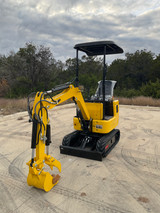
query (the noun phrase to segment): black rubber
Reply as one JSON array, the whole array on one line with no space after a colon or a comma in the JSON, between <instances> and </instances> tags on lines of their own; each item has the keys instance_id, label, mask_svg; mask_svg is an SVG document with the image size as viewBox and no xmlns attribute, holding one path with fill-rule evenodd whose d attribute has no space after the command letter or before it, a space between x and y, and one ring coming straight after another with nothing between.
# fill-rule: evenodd
<instances>
[{"instance_id":1,"label":"black rubber","mask_svg":"<svg viewBox=\"0 0 160 213\"><path fill-rule=\"evenodd\" d=\"M103 157L106 157L107 155L113 148L118 142L120 138L120 131L117 129L115 129L113 130L109 133L100 138L97 142L96 149L99 152L101 152Z\"/></svg>"},{"instance_id":2,"label":"black rubber","mask_svg":"<svg viewBox=\"0 0 160 213\"><path fill-rule=\"evenodd\" d=\"M62 145L60 147L60 153L74 156L86 158L95 160L102 161L102 158L106 157L109 153L114 147L118 142L120 137L120 131L117 129L115 129L110 132L111 133L106 134L86 133L85 133L82 131L75 131L65 136L63 139ZM90 137L91 139L90 141L83 146L82 145L86 137Z\"/></svg>"},{"instance_id":3,"label":"black rubber","mask_svg":"<svg viewBox=\"0 0 160 213\"><path fill-rule=\"evenodd\" d=\"M73 140L74 142L77 138L78 140L78 138L80 135L80 131L75 131L67 135L63 138L62 145L65 146L70 146L72 142Z\"/></svg>"}]
</instances>

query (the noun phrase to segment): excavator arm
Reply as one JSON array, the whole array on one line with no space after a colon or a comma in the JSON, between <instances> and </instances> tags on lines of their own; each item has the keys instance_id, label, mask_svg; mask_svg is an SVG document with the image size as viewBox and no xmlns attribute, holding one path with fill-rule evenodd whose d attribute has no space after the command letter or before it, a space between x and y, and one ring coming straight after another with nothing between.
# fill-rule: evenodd
<instances>
[{"instance_id":1,"label":"excavator arm","mask_svg":"<svg viewBox=\"0 0 160 213\"><path fill-rule=\"evenodd\" d=\"M90 120L90 116L88 111L84 100L81 92L79 88L78 87L74 87L71 83L68 87L69 88L64 89L61 93L51 98L44 99L44 95L46 95L55 91L57 90L55 89L42 93L41 96L40 100L36 103L35 107L33 108L35 113L36 113L36 109L38 104L42 104L44 108L51 109L60 104L66 101L67 100L72 99L77 105L81 112L84 119L86 120ZM62 88L60 87L56 89L60 90Z\"/></svg>"},{"instance_id":2,"label":"excavator arm","mask_svg":"<svg viewBox=\"0 0 160 213\"><path fill-rule=\"evenodd\" d=\"M51 132L50 123L48 115L48 110L49 110L62 103L67 100L72 99L75 103L77 107L77 112L81 120L82 129L87 130L88 126L85 122L90 120L90 116L81 92L79 88L75 87L71 84L65 84L52 89L52 90L44 92L37 92L34 101L32 110L28 107L29 114L32 122L32 136L31 145L32 153L31 160L27 164L29 167L29 172L27 180L28 185L43 189L47 191L51 190L53 186L57 184L59 180L60 176L58 175L52 175L48 172L44 171L44 164L47 164L52 170L55 166L61 172L61 163L49 154L49 146L51 142ZM61 91L59 90L64 90L56 95L52 97L51 93ZM49 96L49 99L44 97ZM35 153L36 150L36 155Z\"/></svg>"}]
</instances>

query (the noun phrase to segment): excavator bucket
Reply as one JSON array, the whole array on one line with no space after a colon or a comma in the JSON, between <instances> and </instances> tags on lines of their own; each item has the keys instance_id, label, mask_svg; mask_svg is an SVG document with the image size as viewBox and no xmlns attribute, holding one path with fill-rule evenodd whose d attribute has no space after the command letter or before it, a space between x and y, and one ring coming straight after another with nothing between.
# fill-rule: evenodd
<instances>
[{"instance_id":1,"label":"excavator bucket","mask_svg":"<svg viewBox=\"0 0 160 213\"><path fill-rule=\"evenodd\" d=\"M42 163L39 164L39 168L38 165L37 167L38 161L31 166L31 162L30 160L27 164L29 167L29 173L27 178L27 182L29 186L33 186L37 188L42 189L47 192L51 190L59 181L60 177L59 175L52 175L48 172L46 172L43 170L44 168L44 164ZM53 168L53 166L57 168L58 168L59 172L61 172L61 163L59 161L52 157L53 158L50 158L55 160L53 162L49 161L47 161L47 156L46 159L46 164L48 164L52 170ZM41 169L39 169L40 167Z\"/></svg>"},{"instance_id":2,"label":"excavator bucket","mask_svg":"<svg viewBox=\"0 0 160 213\"><path fill-rule=\"evenodd\" d=\"M39 175L35 175L29 172L27 180L28 185L30 186L34 186L34 187L42 189L47 192L51 190L59 181L60 176L59 175L53 176L48 172L42 171Z\"/></svg>"}]
</instances>

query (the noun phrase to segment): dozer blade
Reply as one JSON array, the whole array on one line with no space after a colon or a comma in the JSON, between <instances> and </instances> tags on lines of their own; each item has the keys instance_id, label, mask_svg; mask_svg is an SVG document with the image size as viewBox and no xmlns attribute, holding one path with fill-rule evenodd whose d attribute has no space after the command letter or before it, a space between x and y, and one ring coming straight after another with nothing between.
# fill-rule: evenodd
<instances>
[{"instance_id":1,"label":"dozer blade","mask_svg":"<svg viewBox=\"0 0 160 213\"><path fill-rule=\"evenodd\" d=\"M91 151L83 149L75 148L76 147L65 146L61 145L60 148L60 152L61 154L65 154L69 155L74 156L85 158L99 161L102 161L102 154L99 152L95 151Z\"/></svg>"},{"instance_id":2,"label":"dozer blade","mask_svg":"<svg viewBox=\"0 0 160 213\"><path fill-rule=\"evenodd\" d=\"M85 133L79 131L75 131L71 133L64 137L62 144L60 147L60 153L84 158L100 161L109 154L109 153L114 147L118 142L120 137L120 131L117 129L115 129L110 132L111 133L105 134L95 134L91 133L90 135L86 135Z\"/></svg>"}]
</instances>

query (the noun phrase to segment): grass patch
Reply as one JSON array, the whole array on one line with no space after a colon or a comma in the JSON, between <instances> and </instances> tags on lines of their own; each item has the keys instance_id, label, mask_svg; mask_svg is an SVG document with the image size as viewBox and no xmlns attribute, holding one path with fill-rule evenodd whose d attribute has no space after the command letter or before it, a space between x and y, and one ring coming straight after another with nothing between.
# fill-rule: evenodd
<instances>
[{"instance_id":1,"label":"grass patch","mask_svg":"<svg viewBox=\"0 0 160 213\"><path fill-rule=\"evenodd\" d=\"M149 106L160 107L160 99L155 99L151 97L138 96L140 97L128 98L119 97L116 99L118 99L120 104L125 105L130 105L145 106Z\"/></svg>"},{"instance_id":2,"label":"grass patch","mask_svg":"<svg viewBox=\"0 0 160 213\"><path fill-rule=\"evenodd\" d=\"M27 110L27 100L26 98L20 99L10 99L0 98L0 114L3 115L13 114L13 113L25 111Z\"/></svg>"},{"instance_id":3,"label":"grass patch","mask_svg":"<svg viewBox=\"0 0 160 213\"><path fill-rule=\"evenodd\" d=\"M12 114L18 112L27 111L27 100L26 98L20 99L10 99L0 98L0 115L5 115ZM119 100L120 104L125 105L130 105L145 106L149 106L160 107L160 99L155 99L150 97L138 96L140 97L130 98L124 98L122 97L114 98ZM71 101L67 101L64 103L71 103Z\"/></svg>"}]
</instances>

